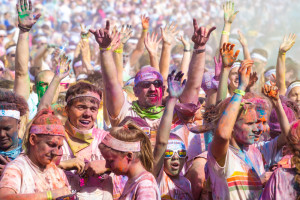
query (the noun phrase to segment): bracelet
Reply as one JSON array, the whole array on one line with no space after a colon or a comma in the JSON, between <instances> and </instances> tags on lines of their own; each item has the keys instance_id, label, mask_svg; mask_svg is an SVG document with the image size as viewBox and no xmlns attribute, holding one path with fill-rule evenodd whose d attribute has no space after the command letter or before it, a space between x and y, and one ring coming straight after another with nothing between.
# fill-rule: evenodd
<instances>
[{"instance_id":1,"label":"bracelet","mask_svg":"<svg viewBox=\"0 0 300 200\"><path fill-rule=\"evenodd\" d=\"M230 35L230 33L226 31L222 31L222 35Z\"/></svg>"},{"instance_id":2,"label":"bracelet","mask_svg":"<svg viewBox=\"0 0 300 200\"><path fill-rule=\"evenodd\" d=\"M102 51L106 51L111 50L111 46L110 46L106 48L102 48L100 47L101 52Z\"/></svg>"},{"instance_id":3,"label":"bracelet","mask_svg":"<svg viewBox=\"0 0 300 200\"><path fill-rule=\"evenodd\" d=\"M194 51L193 52L197 54L205 52L206 49L194 49Z\"/></svg>"},{"instance_id":4,"label":"bracelet","mask_svg":"<svg viewBox=\"0 0 300 200\"><path fill-rule=\"evenodd\" d=\"M246 92L242 90L238 89L235 89L233 92L236 94L238 94L242 96L244 96Z\"/></svg>"},{"instance_id":5,"label":"bracelet","mask_svg":"<svg viewBox=\"0 0 300 200\"><path fill-rule=\"evenodd\" d=\"M24 32L29 32L30 30L30 28L24 27L19 24L18 25L19 29Z\"/></svg>"},{"instance_id":6,"label":"bracelet","mask_svg":"<svg viewBox=\"0 0 300 200\"><path fill-rule=\"evenodd\" d=\"M47 191L47 200L52 200L53 199L52 196L52 192L51 191Z\"/></svg>"},{"instance_id":7,"label":"bracelet","mask_svg":"<svg viewBox=\"0 0 300 200\"><path fill-rule=\"evenodd\" d=\"M117 49L113 51L116 53L123 53L123 49Z\"/></svg>"},{"instance_id":8,"label":"bracelet","mask_svg":"<svg viewBox=\"0 0 300 200\"><path fill-rule=\"evenodd\" d=\"M184 52L190 52L192 50L190 49L184 49Z\"/></svg>"},{"instance_id":9,"label":"bracelet","mask_svg":"<svg viewBox=\"0 0 300 200\"><path fill-rule=\"evenodd\" d=\"M286 52L280 52L279 50L279 54L284 55L286 55Z\"/></svg>"},{"instance_id":10,"label":"bracelet","mask_svg":"<svg viewBox=\"0 0 300 200\"><path fill-rule=\"evenodd\" d=\"M147 29L143 29L143 32L147 32L149 30Z\"/></svg>"}]
</instances>

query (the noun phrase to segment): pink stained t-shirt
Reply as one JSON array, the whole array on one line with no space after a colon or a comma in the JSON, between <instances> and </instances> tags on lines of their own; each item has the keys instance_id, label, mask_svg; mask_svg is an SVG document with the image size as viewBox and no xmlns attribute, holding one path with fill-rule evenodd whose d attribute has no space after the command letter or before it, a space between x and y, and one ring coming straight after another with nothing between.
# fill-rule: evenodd
<instances>
[{"instance_id":1,"label":"pink stained t-shirt","mask_svg":"<svg viewBox=\"0 0 300 200\"><path fill-rule=\"evenodd\" d=\"M30 160L27 155L22 154L8 164L7 165L3 173L0 180L0 188L9 188L13 190L18 194L27 194L41 192L50 191L62 188L69 185L66 177L63 171L59 168L53 163L50 163L43 171Z\"/></svg>"},{"instance_id":2,"label":"pink stained t-shirt","mask_svg":"<svg viewBox=\"0 0 300 200\"><path fill-rule=\"evenodd\" d=\"M294 168L277 168L279 169L275 170L267 183L260 199L263 200L271 200L275 199L282 200L287 199L291 200L293 199L297 199L298 194L294 187L295 187L295 182L294 180L296 173Z\"/></svg>"},{"instance_id":3,"label":"pink stained t-shirt","mask_svg":"<svg viewBox=\"0 0 300 200\"><path fill-rule=\"evenodd\" d=\"M139 176L127 181L124 188L123 192L119 199L120 200L157 200L161 199L160 197L160 193L158 188L157 183L153 175L149 172L146 171L142 173Z\"/></svg>"},{"instance_id":4,"label":"pink stained t-shirt","mask_svg":"<svg viewBox=\"0 0 300 200\"><path fill-rule=\"evenodd\" d=\"M192 192L191 188L191 184L189 180L183 176L179 175L179 179L178 180L174 180L169 177L164 171L164 167L163 166L157 178L158 179L156 179L159 186L160 191L162 200L183 200L181 199L188 200L193 200Z\"/></svg>"}]
</instances>

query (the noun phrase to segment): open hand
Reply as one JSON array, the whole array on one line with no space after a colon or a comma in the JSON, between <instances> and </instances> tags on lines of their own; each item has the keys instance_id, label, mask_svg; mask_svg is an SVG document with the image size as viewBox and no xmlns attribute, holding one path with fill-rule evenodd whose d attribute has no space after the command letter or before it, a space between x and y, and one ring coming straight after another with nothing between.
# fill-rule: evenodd
<instances>
[{"instance_id":1,"label":"open hand","mask_svg":"<svg viewBox=\"0 0 300 200\"><path fill-rule=\"evenodd\" d=\"M184 49L189 50L190 48L190 44L188 40L185 40L184 36L182 35L176 39L180 40L178 41L181 41L184 47Z\"/></svg>"},{"instance_id":2,"label":"open hand","mask_svg":"<svg viewBox=\"0 0 300 200\"><path fill-rule=\"evenodd\" d=\"M241 65L241 66L238 71L239 75L239 87L242 87L244 91L247 88L245 87L249 85L251 70L252 72L252 68L254 61L250 60L244 60Z\"/></svg>"},{"instance_id":3,"label":"open hand","mask_svg":"<svg viewBox=\"0 0 300 200\"><path fill-rule=\"evenodd\" d=\"M109 21L106 22L106 26L103 30L103 28L97 29L99 30L90 29L89 31L95 36L95 40L96 40L100 47L101 48L106 49L110 47L112 49L110 50L115 50L119 45L121 41L120 40L120 33L116 32L115 32L111 34L109 33L110 25Z\"/></svg>"},{"instance_id":4,"label":"open hand","mask_svg":"<svg viewBox=\"0 0 300 200\"><path fill-rule=\"evenodd\" d=\"M24 28L29 29L35 24L41 15L42 14L36 13L34 14L32 10L32 4L31 0L29 0L27 3L27 0L20 0L18 4L16 6L18 14L18 22L20 26Z\"/></svg>"},{"instance_id":5,"label":"open hand","mask_svg":"<svg viewBox=\"0 0 300 200\"><path fill-rule=\"evenodd\" d=\"M194 49L198 49L199 47L203 49L204 49L207 42L212 31L213 31L217 28L216 27L212 27L209 29L205 27L200 27L199 29L196 19L193 19L194 33L192 37L192 40L194 43L195 44Z\"/></svg>"},{"instance_id":6,"label":"open hand","mask_svg":"<svg viewBox=\"0 0 300 200\"><path fill-rule=\"evenodd\" d=\"M58 64L56 68L56 72L55 74L60 80L64 79L68 75L70 71L70 67L71 59L69 59L66 55L62 55L59 60Z\"/></svg>"},{"instance_id":7,"label":"open hand","mask_svg":"<svg viewBox=\"0 0 300 200\"><path fill-rule=\"evenodd\" d=\"M74 158L72 159L67 160L63 161L62 160L59 164L59 167L65 170L75 170L73 169L77 170L77 174L83 174L85 165L85 162L82 160L78 158Z\"/></svg>"},{"instance_id":8,"label":"open hand","mask_svg":"<svg viewBox=\"0 0 300 200\"><path fill-rule=\"evenodd\" d=\"M275 83L271 81L270 82L271 85L265 84L262 89L262 93L269 98L270 98L270 99L273 103L277 101L278 101L279 97L279 93L278 89L279 90Z\"/></svg>"},{"instance_id":9,"label":"open hand","mask_svg":"<svg viewBox=\"0 0 300 200\"><path fill-rule=\"evenodd\" d=\"M184 89L186 82L186 80L184 80L181 84L181 80L184 74L180 71L177 73L175 77L174 78L175 70L170 74L169 74L167 79L168 85L168 90L170 97L177 98L179 98L181 95Z\"/></svg>"},{"instance_id":10,"label":"open hand","mask_svg":"<svg viewBox=\"0 0 300 200\"><path fill-rule=\"evenodd\" d=\"M121 37L120 35L120 39L122 43L123 44L124 44L129 40L132 35L133 32L132 29L131 25L122 25L122 27L120 33Z\"/></svg>"},{"instance_id":11,"label":"open hand","mask_svg":"<svg viewBox=\"0 0 300 200\"><path fill-rule=\"evenodd\" d=\"M88 39L90 36L90 31L89 33L90 26L85 27L85 25L84 24L80 24L81 30L81 38L84 39Z\"/></svg>"},{"instance_id":12,"label":"open hand","mask_svg":"<svg viewBox=\"0 0 300 200\"><path fill-rule=\"evenodd\" d=\"M142 15L141 18L142 26L144 30L148 29L149 27L149 22L150 18L145 16L146 15Z\"/></svg>"},{"instance_id":13,"label":"open hand","mask_svg":"<svg viewBox=\"0 0 300 200\"><path fill-rule=\"evenodd\" d=\"M295 43L296 38L296 34L292 34L292 33L288 36L290 37L285 36L280 46L279 52L280 51L281 53L285 53L290 50Z\"/></svg>"},{"instance_id":14,"label":"open hand","mask_svg":"<svg viewBox=\"0 0 300 200\"><path fill-rule=\"evenodd\" d=\"M163 30L163 28L159 28L161 29L161 33L162 37L164 43L171 45L171 44L175 37L178 32L177 30L176 32L177 26L176 24L175 26L173 21L171 24L167 24Z\"/></svg>"},{"instance_id":15,"label":"open hand","mask_svg":"<svg viewBox=\"0 0 300 200\"><path fill-rule=\"evenodd\" d=\"M238 56L240 51L238 49L234 55L234 49L235 45L230 43L224 43L222 48L220 49L220 53L222 57L223 66L226 68L230 68L234 63L236 60Z\"/></svg>"},{"instance_id":16,"label":"open hand","mask_svg":"<svg viewBox=\"0 0 300 200\"><path fill-rule=\"evenodd\" d=\"M232 23L236 17L236 16L239 11L234 12L234 2L228 1L227 3L226 1L223 5L224 15L224 22L227 23L232 24Z\"/></svg>"},{"instance_id":17,"label":"open hand","mask_svg":"<svg viewBox=\"0 0 300 200\"><path fill-rule=\"evenodd\" d=\"M238 30L239 38L238 39L240 42L242 46L247 46L248 45L247 40L243 34L240 30Z\"/></svg>"},{"instance_id":18,"label":"open hand","mask_svg":"<svg viewBox=\"0 0 300 200\"><path fill-rule=\"evenodd\" d=\"M153 55L157 55L158 48L159 44L162 39L162 38L157 39L158 35L159 34L155 34L154 31L151 35L151 37L149 33L147 33L146 39L145 37L144 43L146 48L149 53L149 54Z\"/></svg>"}]
</instances>

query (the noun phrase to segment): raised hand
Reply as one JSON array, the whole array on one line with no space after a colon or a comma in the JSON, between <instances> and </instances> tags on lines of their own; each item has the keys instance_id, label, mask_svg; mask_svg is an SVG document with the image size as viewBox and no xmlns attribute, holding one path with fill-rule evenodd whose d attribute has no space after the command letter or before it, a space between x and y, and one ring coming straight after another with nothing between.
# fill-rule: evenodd
<instances>
[{"instance_id":1,"label":"raised hand","mask_svg":"<svg viewBox=\"0 0 300 200\"><path fill-rule=\"evenodd\" d=\"M249 84L250 78L250 76L251 72L254 61L250 60L244 60L241 65L241 68L240 66L238 73L239 71L239 87L243 87L245 89L243 89L244 91Z\"/></svg>"},{"instance_id":2,"label":"raised hand","mask_svg":"<svg viewBox=\"0 0 300 200\"><path fill-rule=\"evenodd\" d=\"M250 78L247 88L249 88L249 89L254 86L255 82L256 83L258 79L257 73L255 72L254 72L250 74L250 76L249 80Z\"/></svg>"},{"instance_id":3,"label":"raised hand","mask_svg":"<svg viewBox=\"0 0 300 200\"><path fill-rule=\"evenodd\" d=\"M84 39L88 39L90 36L90 31L89 33L90 26L85 27L85 25L81 24L80 23L81 31L81 38Z\"/></svg>"},{"instance_id":4,"label":"raised hand","mask_svg":"<svg viewBox=\"0 0 300 200\"><path fill-rule=\"evenodd\" d=\"M213 31L217 28L216 27L212 27L209 29L208 29L205 27L200 27L199 29L196 19L193 19L194 33L192 37L192 41L195 43L194 49L198 49L199 47L204 49L207 42L212 31Z\"/></svg>"},{"instance_id":5,"label":"raised hand","mask_svg":"<svg viewBox=\"0 0 300 200\"><path fill-rule=\"evenodd\" d=\"M60 59L59 60L58 64L56 68L55 75L56 76L61 80L65 78L69 73L70 69L70 65L71 61L66 55L62 55Z\"/></svg>"},{"instance_id":6,"label":"raised hand","mask_svg":"<svg viewBox=\"0 0 300 200\"><path fill-rule=\"evenodd\" d=\"M175 70L170 74L169 74L167 79L168 85L168 90L170 97L177 98L179 98L181 95L183 91L185 86L186 80L184 80L181 84L181 80L184 74L180 71L177 73L175 77L174 78Z\"/></svg>"},{"instance_id":7,"label":"raised hand","mask_svg":"<svg viewBox=\"0 0 300 200\"><path fill-rule=\"evenodd\" d=\"M133 32L132 29L131 25L122 25L122 27L120 33L121 37L120 35L120 39L122 43L123 44L124 44L129 40L132 35Z\"/></svg>"},{"instance_id":8,"label":"raised hand","mask_svg":"<svg viewBox=\"0 0 300 200\"><path fill-rule=\"evenodd\" d=\"M222 62L222 57L220 53L219 57L218 62L216 57L214 57L215 69L215 80L217 80L218 82L222 68L223 63Z\"/></svg>"},{"instance_id":9,"label":"raised hand","mask_svg":"<svg viewBox=\"0 0 300 200\"><path fill-rule=\"evenodd\" d=\"M18 4L16 6L18 14L18 19L19 27L24 31L29 31L31 28L37 21L41 15L42 14L36 13L34 14L32 10L32 2L29 0L27 3L27 0L20 0Z\"/></svg>"},{"instance_id":10,"label":"raised hand","mask_svg":"<svg viewBox=\"0 0 300 200\"><path fill-rule=\"evenodd\" d=\"M185 50L190 50L190 44L188 40L185 40L184 36L182 35L176 39L178 39L178 40L182 42L183 45Z\"/></svg>"},{"instance_id":11,"label":"raised hand","mask_svg":"<svg viewBox=\"0 0 300 200\"><path fill-rule=\"evenodd\" d=\"M116 32L111 34L109 33L110 25L109 21L106 22L106 26L103 30L103 28L97 30L93 29L88 30L95 36L95 39L99 45L102 50L115 50L119 45L121 41L120 40L120 33Z\"/></svg>"},{"instance_id":12,"label":"raised hand","mask_svg":"<svg viewBox=\"0 0 300 200\"><path fill-rule=\"evenodd\" d=\"M220 49L220 53L222 57L223 66L226 68L230 68L236 60L238 56L240 51L238 50L237 50L234 55L234 49L235 45L230 43L224 43L222 48Z\"/></svg>"},{"instance_id":13,"label":"raised hand","mask_svg":"<svg viewBox=\"0 0 300 200\"><path fill-rule=\"evenodd\" d=\"M247 40L243 34L240 30L238 30L239 38L238 39L242 46L247 46L248 45Z\"/></svg>"},{"instance_id":14,"label":"raised hand","mask_svg":"<svg viewBox=\"0 0 300 200\"><path fill-rule=\"evenodd\" d=\"M270 81L270 84L272 85L265 84L262 89L262 93L269 98L270 98L270 99L273 103L277 101L278 101L279 97L279 93L278 88L274 82Z\"/></svg>"},{"instance_id":15,"label":"raised hand","mask_svg":"<svg viewBox=\"0 0 300 200\"><path fill-rule=\"evenodd\" d=\"M281 53L285 53L290 50L295 43L296 38L296 34L292 34L292 33L288 36L290 37L285 36L280 46L279 52Z\"/></svg>"},{"instance_id":16,"label":"raised hand","mask_svg":"<svg viewBox=\"0 0 300 200\"><path fill-rule=\"evenodd\" d=\"M144 30L147 30L149 27L149 22L150 18L145 16L146 15L142 15L141 18L142 26Z\"/></svg>"},{"instance_id":17,"label":"raised hand","mask_svg":"<svg viewBox=\"0 0 300 200\"><path fill-rule=\"evenodd\" d=\"M163 30L163 28L159 28L161 29L161 33L162 37L164 43L172 45L171 44L172 42L178 32L177 30L176 32L177 25L174 25L174 22L170 23L172 24L167 24Z\"/></svg>"},{"instance_id":18,"label":"raised hand","mask_svg":"<svg viewBox=\"0 0 300 200\"><path fill-rule=\"evenodd\" d=\"M146 48L149 53L153 55L156 55L158 50L159 43L161 42L162 38L159 38L158 40L158 34L155 34L154 31L151 35L151 37L149 33L147 33L147 35L144 41L145 45Z\"/></svg>"},{"instance_id":19,"label":"raised hand","mask_svg":"<svg viewBox=\"0 0 300 200\"><path fill-rule=\"evenodd\" d=\"M234 2L228 1L227 3L226 1L223 5L224 15L224 22L227 23L232 24L232 23L234 20L236 16L239 11L234 12Z\"/></svg>"}]
</instances>

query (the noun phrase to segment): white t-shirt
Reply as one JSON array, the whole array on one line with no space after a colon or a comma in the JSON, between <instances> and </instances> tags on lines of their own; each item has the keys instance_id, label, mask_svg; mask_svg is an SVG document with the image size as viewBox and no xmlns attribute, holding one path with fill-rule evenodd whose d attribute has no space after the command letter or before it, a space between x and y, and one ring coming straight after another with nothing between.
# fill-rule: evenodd
<instances>
[{"instance_id":1,"label":"white t-shirt","mask_svg":"<svg viewBox=\"0 0 300 200\"><path fill-rule=\"evenodd\" d=\"M34 164L28 157L27 155L22 154L12 161L7 164L3 173L0 180L0 188L10 188L14 190L18 194L28 194L40 192L50 191L68 186L68 181L63 171L54 164L55 163L50 163L45 170L41 171L39 167Z\"/></svg>"},{"instance_id":2,"label":"white t-shirt","mask_svg":"<svg viewBox=\"0 0 300 200\"><path fill-rule=\"evenodd\" d=\"M261 153L254 145L250 145L248 149L243 152L246 157L245 161L240 158L234 151L234 147L230 146L228 149L225 160L225 163L223 167L219 165L212 154L211 149L211 143L208 148L208 153L207 162L205 170L206 172L206 180L209 179L210 187L212 191L213 199L240 200L246 200L259 199L263 189L263 186L259 177L265 172Z\"/></svg>"}]
</instances>

